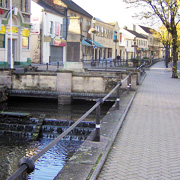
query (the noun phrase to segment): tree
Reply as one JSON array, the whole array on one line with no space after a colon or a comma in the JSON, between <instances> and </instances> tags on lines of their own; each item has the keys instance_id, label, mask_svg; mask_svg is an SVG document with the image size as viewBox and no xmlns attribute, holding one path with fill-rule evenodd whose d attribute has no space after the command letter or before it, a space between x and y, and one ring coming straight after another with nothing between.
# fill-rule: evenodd
<instances>
[{"instance_id":1,"label":"tree","mask_svg":"<svg viewBox=\"0 0 180 180\"><path fill-rule=\"evenodd\" d=\"M180 20L178 12L178 6L179 0L123 0L124 2L129 3L134 6L144 6L143 11L141 15L142 16L145 18L151 18L155 16L158 17L158 18L166 28L169 33L171 34L172 38L172 57L173 63L172 74L172 78L178 78L177 66L178 56L178 44L177 39L178 41L178 35L177 31L179 20ZM145 9L146 7L146 11Z\"/></svg>"}]
</instances>

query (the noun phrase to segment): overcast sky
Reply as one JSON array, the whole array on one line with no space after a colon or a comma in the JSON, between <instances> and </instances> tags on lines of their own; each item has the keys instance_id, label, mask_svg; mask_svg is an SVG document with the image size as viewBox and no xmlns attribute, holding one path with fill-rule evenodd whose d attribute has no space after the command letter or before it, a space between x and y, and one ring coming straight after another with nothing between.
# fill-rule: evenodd
<instances>
[{"instance_id":1,"label":"overcast sky","mask_svg":"<svg viewBox=\"0 0 180 180\"><path fill-rule=\"evenodd\" d=\"M112 0L108 1L104 0L72 0L94 17L98 18L105 22L113 22L117 21L120 27L124 27L125 25L129 26L127 25L137 22L138 21L132 18L133 13L133 9L127 9L125 3L123 3L123 0Z\"/></svg>"}]
</instances>

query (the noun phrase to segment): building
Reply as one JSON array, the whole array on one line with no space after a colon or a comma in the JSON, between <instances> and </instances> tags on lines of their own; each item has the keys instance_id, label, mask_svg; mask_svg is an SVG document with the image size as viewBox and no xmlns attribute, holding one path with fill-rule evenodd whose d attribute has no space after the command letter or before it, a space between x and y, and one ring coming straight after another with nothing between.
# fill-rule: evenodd
<instances>
[{"instance_id":1,"label":"building","mask_svg":"<svg viewBox=\"0 0 180 180\"><path fill-rule=\"evenodd\" d=\"M120 39L119 43L120 49L120 59L124 60L131 59L135 57L136 57L135 51L137 47L135 44L135 40L136 36L127 30L125 29L120 29Z\"/></svg>"},{"instance_id":2,"label":"building","mask_svg":"<svg viewBox=\"0 0 180 180\"><path fill-rule=\"evenodd\" d=\"M164 54L164 48L162 44L159 39L155 37L155 34L157 34L157 31L154 29L147 27L139 25L140 28L145 32L144 35L146 32L148 39L148 46L150 54L151 57L158 58L162 58Z\"/></svg>"},{"instance_id":3,"label":"building","mask_svg":"<svg viewBox=\"0 0 180 180\"><path fill-rule=\"evenodd\" d=\"M99 60L102 58L106 59L108 58L115 59L118 54L119 56L119 48L118 44L119 40L118 31L119 33L119 27L117 22L113 23L108 23L104 22L97 18L93 18L92 21L92 29L94 29L94 31L95 32L91 33L91 39L86 39L86 40L88 43L93 45L93 50L92 55L93 59L98 60Z\"/></svg>"},{"instance_id":4,"label":"building","mask_svg":"<svg viewBox=\"0 0 180 180\"><path fill-rule=\"evenodd\" d=\"M144 35L137 32L136 27L135 25L133 29L133 30L126 29L126 31L127 31L133 35L135 36L134 41L135 56L136 58L140 58L141 59L145 57L149 57L150 55L149 56L148 41L148 37Z\"/></svg>"},{"instance_id":5,"label":"building","mask_svg":"<svg viewBox=\"0 0 180 180\"><path fill-rule=\"evenodd\" d=\"M15 65L26 65L31 63L30 56L30 48L31 46L30 41L31 37L30 28L31 28L30 21L30 13L31 5L29 0L20 0L12 1L12 6L13 8L11 10L10 4L10 0L1 0L0 3L0 66L4 67L8 67L9 65L12 69ZM11 19L11 11L12 13L12 22ZM12 32L11 29L11 24L12 26ZM11 47L11 43L12 45L12 50Z\"/></svg>"},{"instance_id":6,"label":"building","mask_svg":"<svg viewBox=\"0 0 180 180\"><path fill-rule=\"evenodd\" d=\"M46 0L35 0L31 2L32 10L31 20L32 26L32 31L31 46L32 44L31 52L31 56L32 62L37 63L51 63L58 62L62 64L66 61L67 43L66 41L67 37L67 5L62 2L58 1L58 2L54 1L54 2Z\"/></svg>"},{"instance_id":7,"label":"building","mask_svg":"<svg viewBox=\"0 0 180 180\"><path fill-rule=\"evenodd\" d=\"M79 62L84 59L90 59L91 57L92 49L91 44L88 43L84 40L90 38L90 34L88 32L91 27L92 15L87 12L71 0L63 0L61 1L67 5L67 15L69 19L69 23L67 37L67 62Z\"/></svg>"}]
</instances>

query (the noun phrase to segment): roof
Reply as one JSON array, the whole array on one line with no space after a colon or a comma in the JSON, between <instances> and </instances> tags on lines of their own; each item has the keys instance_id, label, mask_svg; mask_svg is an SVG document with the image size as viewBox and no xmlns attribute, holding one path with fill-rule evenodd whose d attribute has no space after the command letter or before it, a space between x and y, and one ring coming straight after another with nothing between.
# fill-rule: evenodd
<instances>
[{"instance_id":1,"label":"roof","mask_svg":"<svg viewBox=\"0 0 180 180\"><path fill-rule=\"evenodd\" d=\"M71 0L60 0L68 6L68 9L72 9L71 10L81 14L87 17L92 18L93 18L93 16L79 6L74 2Z\"/></svg>"},{"instance_id":2,"label":"roof","mask_svg":"<svg viewBox=\"0 0 180 180\"><path fill-rule=\"evenodd\" d=\"M139 25L146 33L153 34L153 32L157 31L151 28Z\"/></svg>"},{"instance_id":3,"label":"roof","mask_svg":"<svg viewBox=\"0 0 180 180\"><path fill-rule=\"evenodd\" d=\"M130 30L128 29L124 29L126 30L132 34L139 38L148 39L148 38L140 34L135 31Z\"/></svg>"},{"instance_id":4,"label":"roof","mask_svg":"<svg viewBox=\"0 0 180 180\"><path fill-rule=\"evenodd\" d=\"M61 12L57 10L53 7L48 4L42 0L32 0L39 5L44 8L44 10L48 11L49 12L61 15L65 16L65 11L64 14Z\"/></svg>"}]
</instances>

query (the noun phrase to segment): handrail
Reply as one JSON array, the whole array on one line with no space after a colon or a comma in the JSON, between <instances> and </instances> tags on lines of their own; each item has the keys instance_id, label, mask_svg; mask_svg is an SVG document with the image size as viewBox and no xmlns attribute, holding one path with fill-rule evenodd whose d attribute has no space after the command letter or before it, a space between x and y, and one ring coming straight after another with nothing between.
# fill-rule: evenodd
<instances>
[{"instance_id":1,"label":"handrail","mask_svg":"<svg viewBox=\"0 0 180 180\"><path fill-rule=\"evenodd\" d=\"M7 180L13 180L19 177L24 172L30 173L34 171L35 166L34 162L46 152L53 146L58 142L65 136L73 129L82 121L92 112L97 108L101 105L100 104L104 102L107 98L111 96L111 95L115 90L119 89L122 84L124 81L128 81L128 77L129 79L131 77L131 73L128 74L126 78L125 78L119 82L117 84L104 98L100 99L98 99L95 105L91 108L82 116L72 125L65 131L61 134L44 148L32 157L31 158L27 157L24 157L20 159L19 164L19 169L14 172ZM100 124L97 124L97 121L96 124L96 135L98 135L100 136ZM117 91L117 98L119 98L119 91ZM98 142L100 139L100 137L99 136L97 139Z\"/></svg>"}]
</instances>

